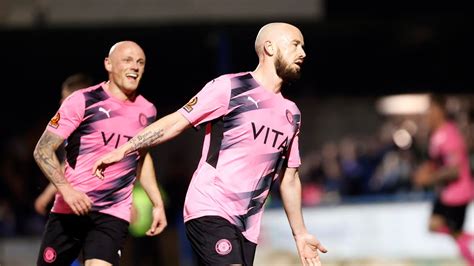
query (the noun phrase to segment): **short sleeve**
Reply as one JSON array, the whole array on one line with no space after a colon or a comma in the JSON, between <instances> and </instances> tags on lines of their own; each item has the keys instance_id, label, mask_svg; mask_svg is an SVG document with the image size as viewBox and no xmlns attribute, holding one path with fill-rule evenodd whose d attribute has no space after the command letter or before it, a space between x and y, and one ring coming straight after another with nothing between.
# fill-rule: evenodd
<instances>
[{"instance_id":1,"label":"short sleeve","mask_svg":"<svg viewBox=\"0 0 474 266\"><path fill-rule=\"evenodd\" d=\"M200 125L213 120L226 114L228 110L230 95L230 80L224 76L222 76L207 83L187 104L182 107L179 111L194 127L199 127Z\"/></svg>"},{"instance_id":2,"label":"short sleeve","mask_svg":"<svg viewBox=\"0 0 474 266\"><path fill-rule=\"evenodd\" d=\"M293 138L291 143L289 147L288 164L287 166L292 168L296 168L300 166L301 165L301 161L299 149L299 136L301 125L301 114L299 117L299 121L295 122L297 123L297 130L295 135Z\"/></svg>"},{"instance_id":3,"label":"short sleeve","mask_svg":"<svg viewBox=\"0 0 474 266\"><path fill-rule=\"evenodd\" d=\"M83 120L85 104L83 93L79 91L76 91L67 98L65 100L61 105L59 109L54 116L50 121L47 126L47 130L56 134L66 139L70 136L72 132L76 129Z\"/></svg>"}]
</instances>

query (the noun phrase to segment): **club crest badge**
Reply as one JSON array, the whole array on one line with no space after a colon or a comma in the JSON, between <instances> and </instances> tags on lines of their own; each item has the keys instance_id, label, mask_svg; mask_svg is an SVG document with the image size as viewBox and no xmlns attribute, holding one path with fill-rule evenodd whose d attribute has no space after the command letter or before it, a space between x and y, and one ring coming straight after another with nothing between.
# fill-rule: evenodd
<instances>
[{"instance_id":1,"label":"club crest badge","mask_svg":"<svg viewBox=\"0 0 474 266\"><path fill-rule=\"evenodd\" d=\"M148 120L145 114L141 113L139 115L139 124L144 127L146 127L148 124Z\"/></svg>"},{"instance_id":2,"label":"club crest badge","mask_svg":"<svg viewBox=\"0 0 474 266\"><path fill-rule=\"evenodd\" d=\"M183 106L183 109L187 111L189 113L193 110L193 106L197 104L198 100L197 96L193 98L187 103L187 104Z\"/></svg>"},{"instance_id":3,"label":"club crest badge","mask_svg":"<svg viewBox=\"0 0 474 266\"><path fill-rule=\"evenodd\" d=\"M52 248L50 247L46 247L43 253L43 258L46 263L51 263L55 261L57 256L57 255L56 251Z\"/></svg>"},{"instance_id":4,"label":"club crest badge","mask_svg":"<svg viewBox=\"0 0 474 266\"><path fill-rule=\"evenodd\" d=\"M293 125L294 123L293 115L287 108L286 113L286 117L289 123Z\"/></svg>"},{"instance_id":5,"label":"club crest badge","mask_svg":"<svg viewBox=\"0 0 474 266\"><path fill-rule=\"evenodd\" d=\"M216 252L220 255L225 255L229 254L232 250L232 245L230 241L226 239L221 239L216 243L215 248Z\"/></svg>"},{"instance_id":6,"label":"club crest badge","mask_svg":"<svg viewBox=\"0 0 474 266\"><path fill-rule=\"evenodd\" d=\"M56 129L57 128L59 127L60 115L59 111L52 119L51 117L50 123L49 121L48 125Z\"/></svg>"}]
</instances>

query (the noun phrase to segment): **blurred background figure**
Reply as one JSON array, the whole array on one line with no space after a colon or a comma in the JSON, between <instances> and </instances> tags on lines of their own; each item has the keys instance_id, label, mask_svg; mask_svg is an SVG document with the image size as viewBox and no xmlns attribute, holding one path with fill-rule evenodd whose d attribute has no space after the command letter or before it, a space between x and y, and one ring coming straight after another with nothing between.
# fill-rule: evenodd
<instances>
[{"instance_id":1,"label":"blurred background figure","mask_svg":"<svg viewBox=\"0 0 474 266\"><path fill-rule=\"evenodd\" d=\"M436 192L436 196L433 205L432 213L429 223L429 229L434 232L448 234L455 240L461 254L470 266L474 266L474 249L474 235L463 231L467 207L470 202L474 197L474 181L472 179L468 152L465 139L458 127L449 117L446 104L446 98L442 95L431 95L429 108L426 115L427 123L430 132L429 145L429 160L422 163L414 173L414 181L417 186L432 186Z\"/></svg>"},{"instance_id":2,"label":"blurred background figure","mask_svg":"<svg viewBox=\"0 0 474 266\"><path fill-rule=\"evenodd\" d=\"M71 94L75 91L80 89L90 87L93 83L93 79L88 75L84 73L76 73L67 77L62 84L61 89L61 95L60 104ZM49 211L52 206L52 201L57 191L56 187L53 184L49 183L39 196L36 199L34 205L36 212L42 215L46 215ZM66 143L63 143L56 153L62 164L64 168L65 152L64 148Z\"/></svg>"}]
</instances>

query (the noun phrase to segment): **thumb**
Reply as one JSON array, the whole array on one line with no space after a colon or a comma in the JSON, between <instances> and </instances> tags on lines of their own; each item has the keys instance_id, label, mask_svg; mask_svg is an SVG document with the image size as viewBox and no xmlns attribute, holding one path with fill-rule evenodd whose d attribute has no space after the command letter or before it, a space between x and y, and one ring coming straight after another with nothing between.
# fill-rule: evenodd
<instances>
[{"instance_id":1,"label":"thumb","mask_svg":"<svg viewBox=\"0 0 474 266\"><path fill-rule=\"evenodd\" d=\"M149 230L148 231L149 234L152 235L154 234L158 225L158 219L154 218Z\"/></svg>"}]
</instances>

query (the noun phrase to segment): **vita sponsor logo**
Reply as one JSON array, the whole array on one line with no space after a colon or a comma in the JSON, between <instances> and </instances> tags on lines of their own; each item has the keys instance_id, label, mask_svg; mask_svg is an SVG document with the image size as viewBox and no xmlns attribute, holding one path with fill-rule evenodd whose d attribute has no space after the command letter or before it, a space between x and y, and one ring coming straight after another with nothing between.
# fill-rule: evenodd
<instances>
[{"instance_id":1,"label":"vita sponsor logo","mask_svg":"<svg viewBox=\"0 0 474 266\"><path fill-rule=\"evenodd\" d=\"M128 141L133 137L131 136L123 135L116 133L112 133L108 135L108 133L101 131L102 138L103 140L104 146L111 144L116 148L122 144L127 142Z\"/></svg>"},{"instance_id":2,"label":"vita sponsor logo","mask_svg":"<svg viewBox=\"0 0 474 266\"><path fill-rule=\"evenodd\" d=\"M283 132L276 130L264 125L258 126L253 122L251 123L252 127L254 140L260 139L258 140L260 140L265 144L271 145L273 148L277 147L277 149L283 149L287 147L288 143L288 136L285 137Z\"/></svg>"}]
</instances>

